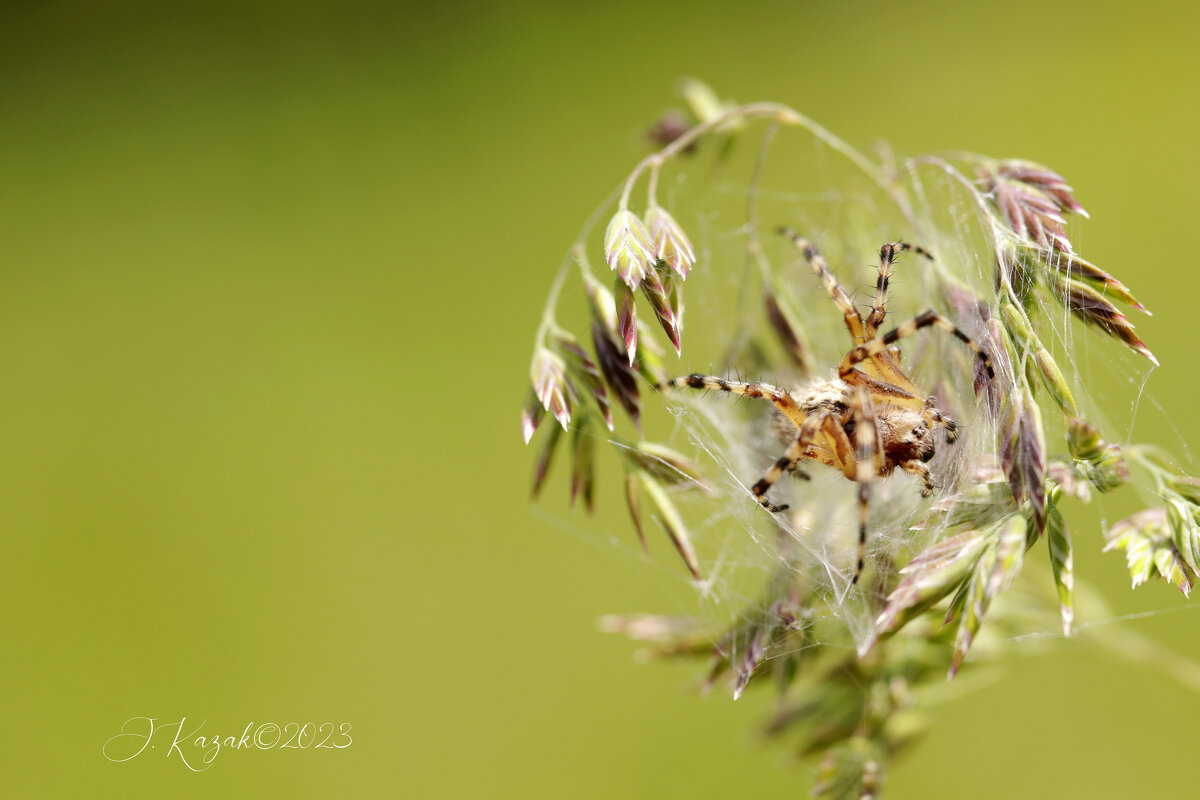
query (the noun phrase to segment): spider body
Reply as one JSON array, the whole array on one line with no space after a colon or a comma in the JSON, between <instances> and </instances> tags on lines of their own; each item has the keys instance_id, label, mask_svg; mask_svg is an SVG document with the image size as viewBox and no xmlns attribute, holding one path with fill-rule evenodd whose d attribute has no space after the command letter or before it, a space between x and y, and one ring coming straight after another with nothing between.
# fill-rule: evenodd
<instances>
[{"instance_id":1,"label":"spider body","mask_svg":"<svg viewBox=\"0 0 1200 800\"><path fill-rule=\"evenodd\" d=\"M943 429L946 443L956 441L956 423L938 409L933 398L922 394L902 370L897 341L929 326L950 332L971 349L991 378L994 370L986 353L953 323L930 310L886 333L878 333L886 315L887 291L895 255L908 249L932 259L922 248L902 243L885 244L881 249L875 300L865 320L825 265L815 247L789 229L781 229L801 250L841 312L854 344L841 361L836 376L790 391L764 383L749 383L696 374L673 379L667 386L723 391L771 401L794 437L786 451L751 488L752 495L766 509L775 513L788 507L771 504L765 495L786 471L808 477L797 468L801 461L814 460L836 469L859 486L859 525L858 560L852 582L858 582L864 567L871 482L891 475L898 468L922 479L922 495L929 496L935 487L927 465L937 451L937 429Z\"/></svg>"},{"instance_id":2,"label":"spider body","mask_svg":"<svg viewBox=\"0 0 1200 800\"><path fill-rule=\"evenodd\" d=\"M875 422L884 460L879 475L886 478L899 464L913 461L927 462L935 456L936 446L929 422L924 413L883 402L875 406ZM839 379L832 379L792 390L802 411L809 415L827 414L833 416L851 441L855 438L856 421L854 415L854 386ZM857 461L849 460L845 466L854 466ZM845 476L853 480L855 474Z\"/></svg>"}]
</instances>

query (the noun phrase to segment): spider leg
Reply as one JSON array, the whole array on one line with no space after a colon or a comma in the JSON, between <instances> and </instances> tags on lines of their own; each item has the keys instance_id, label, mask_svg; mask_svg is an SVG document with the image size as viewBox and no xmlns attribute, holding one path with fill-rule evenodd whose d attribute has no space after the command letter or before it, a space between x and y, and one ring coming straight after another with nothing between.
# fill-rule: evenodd
<instances>
[{"instance_id":1,"label":"spider leg","mask_svg":"<svg viewBox=\"0 0 1200 800\"><path fill-rule=\"evenodd\" d=\"M765 495L784 473L792 468L804 457L805 451L811 444L812 440L821 428L824 417L819 414L806 418L797 437L787 450L751 489L756 500L769 511L778 512L787 509L787 505L776 506L768 501Z\"/></svg>"},{"instance_id":2,"label":"spider leg","mask_svg":"<svg viewBox=\"0 0 1200 800\"><path fill-rule=\"evenodd\" d=\"M875 337L886 315L888 295L888 289L895 257L898 253L912 251L932 260L933 256L919 246L901 242L883 244L880 250L880 261L877 278L875 299L870 313L865 321L865 332L867 337Z\"/></svg>"},{"instance_id":3,"label":"spider leg","mask_svg":"<svg viewBox=\"0 0 1200 800\"><path fill-rule=\"evenodd\" d=\"M805 480L810 480L811 476L805 471L799 467L799 462L798 462L792 464L787 470L787 472L800 479Z\"/></svg>"},{"instance_id":4,"label":"spider leg","mask_svg":"<svg viewBox=\"0 0 1200 800\"><path fill-rule=\"evenodd\" d=\"M923 488L920 494L924 497L928 497L933 493L935 486L931 473L925 463L915 459L902 462L898 465L905 471L918 476L923 480Z\"/></svg>"},{"instance_id":5,"label":"spider leg","mask_svg":"<svg viewBox=\"0 0 1200 800\"><path fill-rule=\"evenodd\" d=\"M893 365L885 363L885 368L877 371L883 376L853 369L846 376L839 376L843 380L853 386L863 386L873 396L893 405L919 410L926 408L926 400L922 399L920 391ZM867 363L879 367L878 358L870 358Z\"/></svg>"},{"instance_id":6,"label":"spider leg","mask_svg":"<svg viewBox=\"0 0 1200 800\"><path fill-rule=\"evenodd\" d=\"M791 228L784 226L778 229L780 233L790 239L804 255L814 271L818 275L831 298L841 311L850 334L856 344L864 342L869 338L863 325L863 321L859 312L827 267L823 258L814 245Z\"/></svg>"},{"instance_id":7,"label":"spider leg","mask_svg":"<svg viewBox=\"0 0 1200 800\"><path fill-rule=\"evenodd\" d=\"M772 403L799 429L808 417L788 392L783 389L767 383L731 381L718 377L695 374L673 378L660 388L667 387L722 391L744 396L750 398L764 398Z\"/></svg>"},{"instance_id":8,"label":"spider leg","mask_svg":"<svg viewBox=\"0 0 1200 800\"><path fill-rule=\"evenodd\" d=\"M936 407L934 399L935 398L931 397L926 400L925 406L929 419L935 424L944 428L946 432L945 437L947 443L952 444L957 440L957 423L951 418L943 414Z\"/></svg>"},{"instance_id":9,"label":"spider leg","mask_svg":"<svg viewBox=\"0 0 1200 800\"><path fill-rule=\"evenodd\" d=\"M930 310L886 333L854 347L843 359L839 367L839 377L845 381L853 374L855 365L882 353L893 343L914 333L923 328L933 326L950 332L971 349L983 364L989 378L994 378L994 370L989 356L968 336L942 315Z\"/></svg>"},{"instance_id":10,"label":"spider leg","mask_svg":"<svg viewBox=\"0 0 1200 800\"><path fill-rule=\"evenodd\" d=\"M877 425L869 396L865 388L857 385L853 401L856 446L855 450L856 460L855 479L859 484L859 524L858 553L855 571L851 583L856 585L864 571L871 484L878 475L883 465L883 454Z\"/></svg>"},{"instance_id":11,"label":"spider leg","mask_svg":"<svg viewBox=\"0 0 1200 800\"><path fill-rule=\"evenodd\" d=\"M865 567L865 560L867 536L867 529L869 514L870 482L860 482L858 495L859 509L859 527L858 554L854 576L851 581L851 585L857 584L860 579Z\"/></svg>"},{"instance_id":12,"label":"spider leg","mask_svg":"<svg viewBox=\"0 0 1200 800\"><path fill-rule=\"evenodd\" d=\"M781 234L787 237L800 249L823 284L829 295L843 314L847 328L855 344L859 346L872 338L886 311L887 289L895 253L910 250L929 257L926 251L916 246L903 243L892 243L881 248L880 276L877 282L877 296L870 317L876 320L874 330L869 322L865 325L859 312L826 265L824 259L814 245L791 228L784 226L779 229ZM892 387L890 391L897 389L919 408L920 401L915 399L917 390L905 376L899 366L897 357L885 348L882 352L871 354L866 367L884 387Z\"/></svg>"},{"instance_id":13,"label":"spider leg","mask_svg":"<svg viewBox=\"0 0 1200 800\"><path fill-rule=\"evenodd\" d=\"M856 470L856 464L854 456L855 448L837 418L833 416L825 416L822 429L830 441L833 457L831 465L838 469L849 479L853 480Z\"/></svg>"}]
</instances>

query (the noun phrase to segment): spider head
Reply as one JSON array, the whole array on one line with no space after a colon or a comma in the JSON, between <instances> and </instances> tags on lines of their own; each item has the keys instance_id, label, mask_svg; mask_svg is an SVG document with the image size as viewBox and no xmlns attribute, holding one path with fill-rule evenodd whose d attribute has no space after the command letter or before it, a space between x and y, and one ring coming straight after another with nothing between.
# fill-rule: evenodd
<instances>
[{"instance_id":1,"label":"spider head","mask_svg":"<svg viewBox=\"0 0 1200 800\"><path fill-rule=\"evenodd\" d=\"M923 463L931 460L936 452L934 437L927 423L923 420L910 430L908 437L914 457L920 459Z\"/></svg>"},{"instance_id":2,"label":"spider head","mask_svg":"<svg viewBox=\"0 0 1200 800\"><path fill-rule=\"evenodd\" d=\"M882 443L888 457L895 463L916 460L927 463L934 456L936 449L935 437L929 422L923 414L905 410L898 410L892 414L882 415L880 419L880 431L882 435Z\"/></svg>"}]
</instances>

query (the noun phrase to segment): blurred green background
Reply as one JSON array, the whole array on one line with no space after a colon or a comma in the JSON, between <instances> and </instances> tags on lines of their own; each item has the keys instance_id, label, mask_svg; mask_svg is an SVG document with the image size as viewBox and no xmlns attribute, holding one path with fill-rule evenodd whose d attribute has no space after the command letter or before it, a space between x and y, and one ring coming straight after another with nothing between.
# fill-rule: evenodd
<instances>
[{"instance_id":1,"label":"blurred green background","mask_svg":"<svg viewBox=\"0 0 1200 800\"><path fill-rule=\"evenodd\" d=\"M725 96L790 102L863 149L886 137L901 154L952 148L1039 159L1068 175L1092 216L1078 242L1084 255L1121 276L1157 315L1137 324L1164 366L1150 377L1136 438L1174 444L1197 439L1191 345L1197 280L1192 258L1200 126L1196 4L1143 2L1135 7L1017 2L992 5L940 2L409 5L334 3L6 3L0 13L0 514L5 538L0 706L0 768L7 797L636 797L803 796L811 774L753 734L769 698L694 697L689 668L634 666L630 644L594 631L601 612L673 610L635 554L619 508L587 524L554 499L535 513L527 501L530 460L516 428L534 330L548 281L581 222L643 153L642 131L670 104L678 77L702 76ZM1199 699L1152 671L1136 671L1065 643L1054 657L1014 660L1004 679L942 711L937 729L891 776L892 797L1145 797L1188 788ZM100 748L132 716L207 722L205 733L238 734L247 722L351 722L355 741L348 749L222 752L210 770L194 775L159 748L124 764L108 763ZM1101 587L1118 614L1183 608L1184 600L1160 583L1129 593L1121 557L1100 555L1098 530L1077 530L1077 574ZM1134 630L1200 659L1200 614L1186 611L1131 621ZM1106 387L1124 405L1141 384Z\"/></svg>"}]
</instances>

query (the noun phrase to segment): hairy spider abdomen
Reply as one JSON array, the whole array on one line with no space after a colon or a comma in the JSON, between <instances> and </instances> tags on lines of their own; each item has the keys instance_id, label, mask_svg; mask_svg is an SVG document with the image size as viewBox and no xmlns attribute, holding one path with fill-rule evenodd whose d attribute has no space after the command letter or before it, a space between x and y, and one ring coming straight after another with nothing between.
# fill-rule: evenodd
<instances>
[{"instance_id":1,"label":"hairy spider abdomen","mask_svg":"<svg viewBox=\"0 0 1200 800\"><path fill-rule=\"evenodd\" d=\"M792 393L801 409L808 415L821 411L842 415L848 412L854 389L839 377L833 379L814 382L796 389Z\"/></svg>"}]
</instances>

